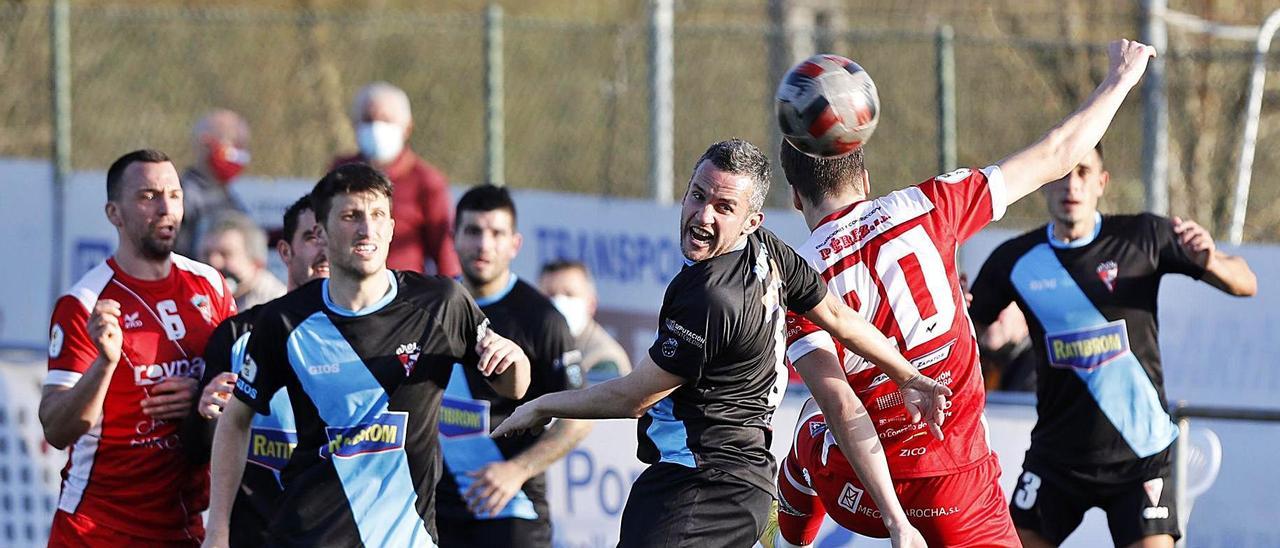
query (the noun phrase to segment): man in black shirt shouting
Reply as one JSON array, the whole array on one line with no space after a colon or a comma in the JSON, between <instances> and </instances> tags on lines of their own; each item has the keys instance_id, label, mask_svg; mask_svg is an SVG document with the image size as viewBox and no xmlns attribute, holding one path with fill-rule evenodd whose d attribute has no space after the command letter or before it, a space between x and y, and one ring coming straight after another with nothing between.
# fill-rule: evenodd
<instances>
[{"instance_id":1,"label":"man in black shirt shouting","mask_svg":"<svg viewBox=\"0 0 1280 548\"><path fill-rule=\"evenodd\" d=\"M761 225L770 176L767 157L752 144L736 139L713 144L698 160L682 203L680 242L687 266L669 284L661 310L656 340L631 374L587 389L549 394L518 408L492 435L500 436L543 425L552 418L638 418L639 459L651 465L634 484L622 517L620 547L686 545L751 546L763 532L773 494L774 460L769 451L772 415L783 396L787 380L784 363L786 310L800 312L885 371L901 389L915 419L922 414L935 428L941 424L947 388L917 373L874 328L827 291L820 277L789 247Z\"/></svg>"}]
</instances>

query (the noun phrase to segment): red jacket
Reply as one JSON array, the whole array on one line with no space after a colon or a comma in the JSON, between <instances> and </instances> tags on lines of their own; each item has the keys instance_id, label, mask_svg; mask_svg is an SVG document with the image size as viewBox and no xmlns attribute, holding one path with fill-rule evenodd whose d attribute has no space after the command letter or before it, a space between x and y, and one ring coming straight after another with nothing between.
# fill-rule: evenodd
<instances>
[{"instance_id":1,"label":"red jacket","mask_svg":"<svg viewBox=\"0 0 1280 548\"><path fill-rule=\"evenodd\" d=\"M460 275L460 264L453 246L453 204L445 175L407 147L384 171L393 183L392 214L396 223L387 263L390 269L423 272L429 258L434 265L435 273L452 277ZM364 157L358 155L338 158L332 167L359 162L368 162ZM425 270L431 274L431 267Z\"/></svg>"}]
</instances>

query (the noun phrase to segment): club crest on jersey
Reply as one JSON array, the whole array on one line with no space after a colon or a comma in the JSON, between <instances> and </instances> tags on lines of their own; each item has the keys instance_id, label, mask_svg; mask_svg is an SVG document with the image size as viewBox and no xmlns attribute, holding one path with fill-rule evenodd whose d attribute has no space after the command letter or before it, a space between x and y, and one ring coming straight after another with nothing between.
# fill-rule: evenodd
<instances>
[{"instance_id":1,"label":"club crest on jersey","mask_svg":"<svg viewBox=\"0 0 1280 548\"><path fill-rule=\"evenodd\" d=\"M439 422L439 434L444 438L453 439L487 435L490 430L490 402L482 400L474 400L455 397L447 394L442 397Z\"/></svg>"},{"instance_id":2,"label":"club crest on jersey","mask_svg":"<svg viewBox=\"0 0 1280 548\"><path fill-rule=\"evenodd\" d=\"M1050 365L1057 368L1090 371L1104 365L1121 356L1128 354L1130 349L1125 320L1117 320L1103 325L1068 331L1046 334L1047 353Z\"/></svg>"},{"instance_id":3,"label":"club crest on jersey","mask_svg":"<svg viewBox=\"0 0 1280 548\"><path fill-rule=\"evenodd\" d=\"M828 427L825 422L817 421L808 422L809 435L812 437L817 437L828 431Z\"/></svg>"},{"instance_id":4,"label":"club crest on jersey","mask_svg":"<svg viewBox=\"0 0 1280 548\"><path fill-rule=\"evenodd\" d=\"M948 173L935 177L935 180L943 183L954 184L963 181L969 177L972 172L970 168L960 168Z\"/></svg>"},{"instance_id":5,"label":"club crest on jersey","mask_svg":"<svg viewBox=\"0 0 1280 548\"><path fill-rule=\"evenodd\" d=\"M417 342L412 342L407 344L403 344L398 347L396 351L397 356L405 371L406 378L412 373L420 354L420 348Z\"/></svg>"},{"instance_id":6,"label":"club crest on jersey","mask_svg":"<svg viewBox=\"0 0 1280 548\"><path fill-rule=\"evenodd\" d=\"M58 324L54 324L50 333L50 341L48 351L49 358L54 359L58 358L60 356L63 345L64 335L63 329Z\"/></svg>"},{"instance_id":7,"label":"club crest on jersey","mask_svg":"<svg viewBox=\"0 0 1280 548\"><path fill-rule=\"evenodd\" d=\"M1114 261L1106 261L1099 264L1096 269L1097 276L1105 285L1109 291L1114 292L1116 280L1118 276L1118 264Z\"/></svg>"},{"instance_id":8,"label":"club crest on jersey","mask_svg":"<svg viewBox=\"0 0 1280 548\"><path fill-rule=\"evenodd\" d=\"M407 412L387 412L378 415L371 421L347 427L325 427L328 443L319 449L320 457L352 458L362 455L397 450L403 447L406 436Z\"/></svg>"},{"instance_id":9,"label":"club crest on jersey","mask_svg":"<svg viewBox=\"0 0 1280 548\"><path fill-rule=\"evenodd\" d=\"M204 320L208 323L212 323L212 310L209 299L206 295L200 294L192 295L190 302L201 314Z\"/></svg>"}]
</instances>

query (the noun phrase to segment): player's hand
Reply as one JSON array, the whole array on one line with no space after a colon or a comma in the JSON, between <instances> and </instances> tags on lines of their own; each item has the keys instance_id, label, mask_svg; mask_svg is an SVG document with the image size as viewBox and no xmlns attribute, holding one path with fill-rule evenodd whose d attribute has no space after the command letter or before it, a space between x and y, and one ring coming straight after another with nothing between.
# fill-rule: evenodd
<instances>
[{"instance_id":1,"label":"player's hand","mask_svg":"<svg viewBox=\"0 0 1280 548\"><path fill-rule=\"evenodd\" d=\"M477 342L476 350L480 357L477 366L481 373L486 376L501 374L511 367L523 363L527 368L528 359L523 350L514 342L499 335L491 330L487 330L486 335Z\"/></svg>"},{"instance_id":2,"label":"player's hand","mask_svg":"<svg viewBox=\"0 0 1280 548\"><path fill-rule=\"evenodd\" d=\"M544 429L550 421L550 417L546 417L537 409L539 400L536 399L525 404L519 406L491 432L490 437L497 438L520 434L528 431Z\"/></svg>"},{"instance_id":3,"label":"player's hand","mask_svg":"<svg viewBox=\"0 0 1280 548\"><path fill-rule=\"evenodd\" d=\"M933 436L940 440L945 439L941 427L945 419L946 410L949 406L948 397L952 395L952 391L944 385L925 375L918 374L899 387L910 419L913 424L924 420Z\"/></svg>"},{"instance_id":4,"label":"player's hand","mask_svg":"<svg viewBox=\"0 0 1280 548\"><path fill-rule=\"evenodd\" d=\"M1121 39L1110 42L1108 49L1111 75L1118 79L1119 83L1131 87L1137 84L1144 73L1150 59L1155 57L1157 53L1154 47L1138 42L1125 39Z\"/></svg>"},{"instance_id":5,"label":"player's hand","mask_svg":"<svg viewBox=\"0 0 1280 548\"><path fill-rule=\"evenodd\" d=\"M111 365L117 364L121 357L123 338L120 322L121 310L119 302L111 299L104 299L97 302L87 322L87 328L90 338L97 348L101 356Z\"/></svg>"},{"instance_id":6,"label":"player's hand","mask_svg":"<svg viewBox=\"0 0 1280 548\"><path fill-rule=\"evenodd\" d=\"M909 523L905 523L900 527L889 528L891 544L894 548L929 548L922 534Z\"/></svg>"},{"instance_id":7,"label":"player's hand","mask_svg":"<svg viewBox=\"0 0 1280 548\"><path fill-rule=\"evenodd\" d=\"M967 273L961 273L959 276L959 282L963 295L964 295L966 307L971 306L973 299L974 298L969 285L969 281Z\"/></svg>"},{"instance_id":8,"label":"player's hand","mask_svg":"<svg viewBox=\"0 0 1280 548\"><path fill-rule=\"evenodd\" d=\"M153 419L166 420L182 419L188 415L195 400L195 396L198 389L198 381L194 378L179 376L166 378L149 389L148 396L141 401L142 411Z\"/></svg>"},{"instance_id":9,"label":"player's hand","mask_svg":"<svg viewBox=\"0 0 1280 548\"><path fill-rule=\"evenodd\" d=\"M511 461L492 462L479 470L467 473L474 481L463 495L469 509L474 515L482 517L491 516L502 510L530 477L529 470L524 466Z\"/></svg>"},{"instance_id":10,"label":"player's hand","mask_svg":"<svg viewBox=\"0 0 1280 548\"><path fill-rule=\"evenodd\" d=\"M231 395L238 377L235 373L223 372L212 379L204 388L198 406L197 411L201 417L210 420L218 418L222 413L225 406Z\"/></svg>"},{"instance_id":11,"label":"player's hand","mask_svg":"<svg viewBox=\"0 0 1280 548\"><path fill-rule=\"evenodd\" d=\"M1216 244L1207 230L1194 221L1173 217L1173 224L1174 231L1178 238L1178 242L1190 258L1203 268L1207 269L1216 249Z\"/></svg>"}]
</instances>

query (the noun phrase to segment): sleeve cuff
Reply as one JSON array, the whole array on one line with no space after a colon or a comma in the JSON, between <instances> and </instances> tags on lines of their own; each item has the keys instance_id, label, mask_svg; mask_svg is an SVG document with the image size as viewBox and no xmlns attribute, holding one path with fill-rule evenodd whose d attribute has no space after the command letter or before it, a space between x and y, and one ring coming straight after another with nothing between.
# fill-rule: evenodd
<instances>
[{"instance_id":1,"label":"sleeve cuff","mask_svg":"<svg viewBox=\"0 0 1280 548\"><path fill-rule=\"evenodd\" d=\"M833 339L827 332L819 330L808 334L788 345L786 352L787 359L793 364L808 354L816 350L826 350L830 352L834 355L838 355L836 349Z\"/></svg>"},{"instance_id":2,"label":"sleeve cuff","mask_svg":"<svg viewBox=\"0 0 1280 548\"><path fill-rule=\"evenodd\" d=\"M66 370L56 370L49 370L44 381L44 386L57 386L71 388L75 386L82 377L82 373Z\"/></svg>"},{"instance_id":3,"label":"sleeve cuff","mask_svg":"<svg viewBox=\"0 0 1280 548\"><path fill-rule=\"evenodd\" d=\"M992 222L999 221L1007 211L1008 201L1008 196L1002 171L998 165L991 165L981 170L986 177L992 205Z\"/></svg>"}]
</instances>

